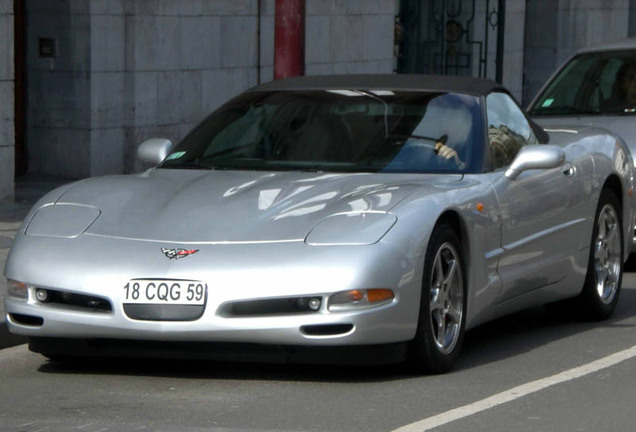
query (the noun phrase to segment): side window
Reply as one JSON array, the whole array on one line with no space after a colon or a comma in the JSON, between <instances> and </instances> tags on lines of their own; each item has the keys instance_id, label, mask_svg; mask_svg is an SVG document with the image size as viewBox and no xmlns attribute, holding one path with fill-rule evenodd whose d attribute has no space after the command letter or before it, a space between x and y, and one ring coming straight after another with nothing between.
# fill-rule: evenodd
<instances>
[{"instance_id":1,"label":"side window","mask_svg":"<svg viewBox=\"0 0 636 432\"><path fill-rule=\"evenodd\" d=\"M511 97L503 93L492 93L486 97L488 128L488 137L494 169L509 166L522 146L530 144L536 144L537 140L528 122L523 113Z\"/></svg>"},{"instance_id":2,"label":"side window","mask_svg":"<svg viewBox=\"0 0 636 432\"><path fill-rule=\"evenodd\" d=\"M550 84L548 89L543 93L533 109L534 114L540 114L556 112L560 113L564 111L571 114L567 109L570 107L575 107L579 109L589 109L590 107L583 104L581 99L588 100L584 95L589 95L590 91L589 87L591 83L587 80L597 66L597 61L595 57L587 56L578 56L568 63Z\"/></svg>"},{"instance_id":3,"label":"side window","mask_svg":"<svg viewBox=\"0 0 636 432\"><path fill-rule=\"evenodd\" d=\"M600 77L600 85L605 87L604 92L602 87L604 98L602 107L604 112L627 112L632 113L636 104L636 64L633 58L627 59L618 59L614 58L609 60Z\"/></svg>"},{"instance_id":4,"label":"side window","mask_svg":"<svg viewBox=\"0 0 636 432\"><path fill-rule=\"evenodd\" d=\"M597 81L599 90L600 96L602 99L600 102L601 105L614 98L618 97L617 93L620 89L619 80L616 79L620 77L619 72L625 63L621 59L615 58L609 58L602 70Z\"/></svg>"}]
</instances>

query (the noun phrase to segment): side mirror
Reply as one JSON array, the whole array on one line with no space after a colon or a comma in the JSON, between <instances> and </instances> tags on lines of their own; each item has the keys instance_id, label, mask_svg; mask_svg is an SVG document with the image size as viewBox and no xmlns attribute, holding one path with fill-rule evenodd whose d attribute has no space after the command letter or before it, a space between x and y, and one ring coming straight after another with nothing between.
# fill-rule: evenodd
<instances>
[{"instance_id":1,"label":"side mirror","mask_svg":"<svg viewBox=\"0 0 636 432\"><path fill-rule=\"evenodd\" d=\"M560 167L565 161L565 153L562 148L554 145L529 145L521 149L513 161L510 167L506 170L505 175L508 179L515 180L523 171L534 169L550 169Z\"/></svg>"},{"instance_id":2,"label":"side mirror","mask_svg":"<svg viewBox=\"0 0 636 432\"><path fill-rule=\"evenodd\" d=\"M162 138L153 138L142 142L137 150L137 156L140 160L157 165L163 161L169 153L173 145L170 140Z\"/></svg>"}]
</instances>

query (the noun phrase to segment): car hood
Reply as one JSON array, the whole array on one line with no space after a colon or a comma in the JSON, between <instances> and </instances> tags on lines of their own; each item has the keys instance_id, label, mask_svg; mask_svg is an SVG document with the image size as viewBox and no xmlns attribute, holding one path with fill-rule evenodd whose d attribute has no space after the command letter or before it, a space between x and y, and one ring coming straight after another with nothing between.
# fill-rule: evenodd
<instances>
[{"instance_id":1,"label":"car hood","mask_svg":"<svg viewBox=\"0 0 636 432\"><path fill-rule=\"evenodd\" d=\"M206 243L261 242L302 240L319 221L334 214L352 212L388 212L416 189L427 188L434 190L459 180L461 175L348 174L305 173L297 172L208 171L155 169L140 175L114 176L94 178L79 182L67 189L55 204L86 206L99 215L85 232L94 235L154 241Z\"/></svg>"}]
</instances>

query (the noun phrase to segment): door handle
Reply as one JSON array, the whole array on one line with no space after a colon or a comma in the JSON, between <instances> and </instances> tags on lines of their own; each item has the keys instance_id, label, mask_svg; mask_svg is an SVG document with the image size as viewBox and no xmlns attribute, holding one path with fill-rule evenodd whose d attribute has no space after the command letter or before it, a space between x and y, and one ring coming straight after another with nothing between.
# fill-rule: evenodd
<instances>
[{"instance_id":1,"label":"door handle","mask_svg":"<svg viewBox=\"0 0 636 432\"><path fill-rule=\"evenodd\" d=\"M562 168L562 172L565 176L572 177L576 175L576 168L574 165L570 163L566 163Z\"/></svg>"}]
</instances>

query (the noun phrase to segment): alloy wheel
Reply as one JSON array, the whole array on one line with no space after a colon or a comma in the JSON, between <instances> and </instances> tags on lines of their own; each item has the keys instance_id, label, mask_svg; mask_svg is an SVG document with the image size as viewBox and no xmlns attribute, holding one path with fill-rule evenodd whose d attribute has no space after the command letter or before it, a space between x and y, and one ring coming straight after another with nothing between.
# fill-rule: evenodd
<instances>
[{"instance_id":1,"label":"alloy wheel","mask_svg":"<svg viewBox=\"0 0 636 432\"><path fill-rule=\"evenodd\" d=\"M430 314L431 328L437 349L443 354L447 354L453 351L460 334L463 312L463 281L461 265L461 261L457 252L451 243L443 243L438 250L433 263L430 285Z\"/></svg>"},{"instance_id":2,"label":"alloy wheel","mask_svg":"<svg viewBox=\"0 0 636 432\"><path fill-rule=\"evenodd\" d=\"M599 298L605 304L611 303L617 291L619 281L621 272L621 247L619 219L614 209L611 205L605 205L599 214L597 225L597 234L594 245L594 267L597 283L596 287Z\"/></svg>"}]
</instances>

